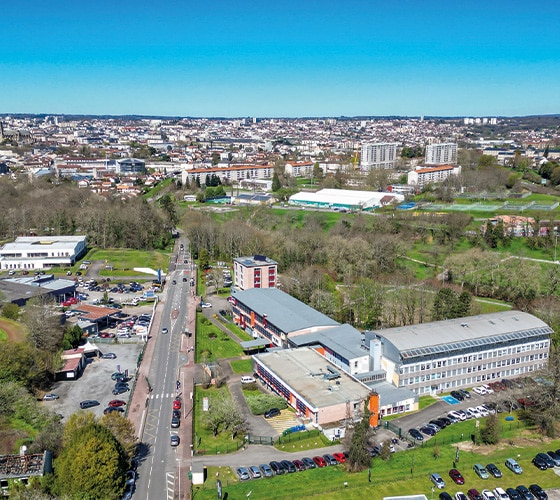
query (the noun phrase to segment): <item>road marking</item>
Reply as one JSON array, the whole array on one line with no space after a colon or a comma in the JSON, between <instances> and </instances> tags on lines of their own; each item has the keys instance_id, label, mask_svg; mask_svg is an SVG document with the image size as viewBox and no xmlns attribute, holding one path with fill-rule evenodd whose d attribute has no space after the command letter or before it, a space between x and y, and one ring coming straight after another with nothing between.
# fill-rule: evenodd
<instances>
[{"instance_id":1,"label":"road marking","mask_svg":"<svg viewBox=\"0 0 560 500\"><path fill-rule=\"evenodd\" d=\"M172 500L174 497L175 478L173 472L168 472L166 473L167 493L167 498L168 500Z\"/></svg>"}]
</instances>

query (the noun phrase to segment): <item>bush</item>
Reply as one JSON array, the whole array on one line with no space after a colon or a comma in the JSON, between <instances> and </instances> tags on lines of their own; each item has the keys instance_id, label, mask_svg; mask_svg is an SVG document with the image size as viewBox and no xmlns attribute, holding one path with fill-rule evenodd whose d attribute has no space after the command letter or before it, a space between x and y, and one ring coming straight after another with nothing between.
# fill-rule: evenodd
<instances>
[{"instance_id":1,"label":"bush","mask_svg":"<svg viewBox=\"0 0 560 500\"><path fill-rule=\"evenodd\" d=\"M1 310L1 315L6 318L13 320L17 320L19 316L19 307L17 304L9 303L5 303Z\"/></svg>"},{"instance_id":2,"label":"bush","mask_svg":"<svg viewBox=\"0 0 560 500\"><path fill-rule=\"evenodd\" d=\"M257 395L253 395L244 393L249 408L254 415L261 415L271 408L275 408L284 409L288 407L287 403L284 398L278 396L266 394L261 393Z\"/></svg>"}]
</instances>

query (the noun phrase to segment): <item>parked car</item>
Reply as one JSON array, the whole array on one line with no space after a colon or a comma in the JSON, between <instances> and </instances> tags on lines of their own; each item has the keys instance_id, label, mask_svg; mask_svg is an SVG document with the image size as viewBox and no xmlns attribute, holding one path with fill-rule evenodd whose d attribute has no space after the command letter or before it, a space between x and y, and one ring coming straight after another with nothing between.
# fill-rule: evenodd
<instances>
[{"instance_id":1,"label":"parked car","mask_svg":"<svg viewBox=\"0 0 560 500\"><path fill-rule=\"evenodd\" d=\"M488 479L489 475L487 471L483 465L481 464L475 464L473 467L474 472L482 479Z\"/></svg>"},{"instance_id":2,"label":"parked car","mask_svg":"<svg viewBox=\"0 0 560 500\"><path fill-rule=\"evenodd\" d=\"M506 492L502 488L498 487L493 490L497 500L509 500L509 497Z\"/></svg>"},{"instance_id":3,"label":"parked car","mask_svg":"<svg viewBox=\"0 0 560 500\"><path fill-rule=\"evenodd\" d=\"M548 496L546 492L537 484L530 484L529 489L536 499L541 500L548 500Z\"/></svg>"},{"instance_id":4,"label":"parked car","mask_svg":"<svg viewBox=\"0 0 560 500\"><path fill-rule=\"evenodd\" d=\"M469 391L465 389L459 389L459 391L464 397L468 399L471 398L471 395Z\"/></svg>"},{"instance_id":5,"label":"parked car","mask_svg":"<svg viewBox=\"0 0 560 500\"><path fill-rule=\"evenodd\" d=\"M180 425L180 418L176 417L178 416L173 416L171 420L171 427L174 428L178 428Z\"/></svg>"},{"instance_id":6,"label":"parked car","mask_svg":"<svg viewBox=\"0 0 560 500\"><path fill-rule=\"evenodd\" d=\"M259 467L255 466L251 466L247 468L252 479L258 479L262 477L261 474Z\"/></svg>"},{"instance_id":7,"label":"parked car","mask_svg":"<svg viewBox=\"0 0 560 500\"><path fill-rule=\"evenodd\" d=\"M180 398L175 398L173 402L173 408L174 410L178 410L181 409L182 403Z\"/></svg>"},{"instance_id":8,"label":"parked car","mask_svg":"<svg viewBox=\"0 0 560 500\"><path fill-rule=\"evenodd\" d=\"M302 471L306 470L306 467L303 461L301 460L296 460L298 459L292 461L292 462L298 471Z\"/></svg>"},{"instance_id":9,"label":"parked car","mask_svg":"<svg viewBox=\"0 0 560 500\"><path fill-rule=\"evenodd\" d=\"M103 359L116 359L117 357L118 356L114 353L105 353L100 357Z\"/></svg>"},{"instance_id":10,"label":"parked car","mask_svg":"<svg viewBox=\"0 0 560 500\"><path fill-rule=\"evenodd\" d=\"M457 391L452 391L450 394L452 397L460 401L462 401L466 398L465 397L461 392Z\"/></svg>"},{"instance_id":11,"label":"parked car","mask_svg":"<svg viewBox=\"0 0 560 500\"><path fill-rule=\"evenodd\" d=\"M500 470L495 464L491 463L490 463L486 465L486 469L490 475L491 474L494 478L501 478L502 474Z\"/></svg>"},{"instance_id":12,"label":"parked car","mask_svg":"<svg viewBox=\"0 0 560 500\"><path fill-rule=\"evenodd\" d=\"M496 500L496 497L493 492L487 489L484 489L481 493L484 500Z\"/></svg>"},{"instance_id":13,"label":"parked car","mask_svg":"<svg viewBox=\"0 0 560 500\"><path fill-rule=\"evenodd\" d=\"M291 461L287 460L284 460L280 461L281 464L288 473L293 473L297 472L297 468L295 466Z\"/></svg>"},{"instance_id":14,"label":"parked car","mask_svg":"<svg viewBox=\"0 0 560 500\"><path fill-rule=\"evenodd\" d=\"M302 461L305 465L307 469L312 469L317 467L316 463L310 458L309 457L306 457L302 458Z\"/></svg>"},{"instance_id":15,"label":"parked car","mask_svg":"<svg viewBox=\"0 0 560 500\"><path fill-rule=\"evenodd\" d=\"M449 471L449 475L454 482L459 485L463 485L465 481L463 477L460 472L456 469L452 469Z\"/></svg>"},{"instance_id":16,"label":"parked car","mask_svg":"<svg viewBox=\"0 0 560 500\"><path fill-rule=\"evenodd\" d=\"M180 441L180 439L178 435L176 434L172 434L170 440L170 445L174 447L179 445Z\"/></svg>"},{"instance_id":17,"label":"parked car","mask_svg":"<svg viewBox=\"0 0 560 500\"><path fill-rule=\"evenodd\" d=\"M118 399L114 399L110 401L109 400L108 406L113 407L121 407L126 405L126 402L122 400Z\"/></svg>"},{"instance_id":18,"label":"parked car","mask_svg":"<svg viewBox=\"0 0 560 500\"><path fill-rule=\"evenodd\" d=\"M336 460L340 463L344 463L347 461L346 457L343 453L337 452L339 453L334 453L332 454Z\"/></svg>"},{"instance_id":19,"label":"parked car","mask_svg":"<svg viewBox=\"0 0 560 500\"><path fill-rule=\"evenodd\" d=\"M250 477L248 469L244 467L239 467L236 471L236 472L238 476L241 481L248 480L250 479Z\"/></svg>"},{"instance_id":20,"label":"parked car","mask_svg":"<svg viewBox=\"0 0 560 500\"><path fill-rule=\"evenodd\" d=\"M104 409L103 414L104 412L104 415L115 412L123 413L124 411L125 410L121 407L116 407L108 406L108 407Z\"/></svg>"},{"instance_id":21,"label":"parked car","mask_svg":"<svg viewBox=\"0 0 560 500\"><path fill-rule=\"evenodd\" d=\"M421 441L423 441L424 437L420 431L416 429L413 428L409 430L409 434L415 439Z\"/></svg>"},{"instance_id":22,"label":"parked car","mask_svg":"<svg viewBox=\"0 0 560 500\"><path fill-rule=\"evenodd\" d=\"M130 390L128 386L119 386L118 388L116 387L112 390L112 394L115 395L119 395L124 393Z\"/></svg>"},{"instance_id":23,"label":"parked car","mask_svg":"<svg viewBox=\"0 0 560 500\"><path fill-rule=\"evenodd\" d=\"M445 492L441 492L439 495L439 499L442 500L453 500L453 498L449 493Z\"/></svg>"},{"instance_id":24,"label":"parked car","mask_svg":"<svg viewBox=\"0 0 560 500\"><path fill-rule=\"evenodd\" d=\"M560 466L560 455L558 454L554 451L548 451L547 453L550 458L554 463L554 466Z\"/></svg>"},{"instance_id":25,"label":"parked car","mask_svg":"<svg viewBox=\"0 0 560 500\"><path fill-rule=\"evenodd\" d=\"M519 485L516 489L524 500L535 500L535 499L534 495L530 492L528 488L523 485Z\"/></svg>"},{"instance_id":26,"label":"parked car","mask_svg":"<svg viewBox=\"0 0 560 500\"><path fill-rule=\"evenodd\" d=\"M59 399L59 396L57 394L53 393L48 393L43 396L43 400L46 401L50 401L54 400Z\"/></svg>"},{"instance_id":27,"label":"parked car","mask_svg":"<svg viewBox=\"0 0 560 500\"><path fill-rule=\"evenodd\" d=\"M434 436L436 433L436 431L431 427L424 426L419 430L426 435L430 436Z\"/></svg>"},{"instance_id":28,"label":"parked car","mask_svg":"<svg viewBox=\"0 0 560 500\"><path fill-rule=\"evenodd\" d=\"M95 400L84 400L79 403L81 409L85 409L100 405L99 401Z\"/></svg>"},{"instance_id":29,"label":"parked car","mask_svg":"<svg viewBox=\"0 0 560 500\"><path fill-rule=\"evenodd\" d=\"M211 303L207 303L203 302L202 304L201 302L201 308L212 308L212 304Z\"/></svg>"},{"instance_id":30,"label":"parked car","mask_svg":"<svg viewBox=\"0 0 560 500\"><path fill-rule=\"evenodd\" d=\"M264 417L268 419L268 418L272 418L281 414L280 410L277 408L271 408L264 413Z\"/></svg>"},{"instance_id":31,"label":"parked car","mask_svg":"<svg viewBox=\"0 0 560 500\"><path fill-rule=\"evenodd\" d=\"M481 494L479 493L477 489L473 488L468 490L467 493L469 500L483 500L483 498Z\"/></svg>"},{"instance_id":32,"label":"parked car","mask_svg":"<svg viewBox=\"0 0 560 500\"><path fill-rule=\"evenodd\" d=\"M327 465L327 464L324 458L320 456L316 456L312 458L317 467L326 467Z\"/></svg>"},{"instance_id":33,"label":"parked car","mask_svg":"<svg viewBox=\"0 0 560 500\"><path fill-rule=\"evenodd\" d=\"M486 395L487 393L486 389L482 387L474 387L473 386L472 391L479 395Z\"/></svg>"},{"instance_id":34,"label":"parked car","mask_svg":"<svg viewBox=\"0 0 560 500\"><path fill-rule=\"evenodd\" d=\"M268 464L260 464L259 467L262 473L262 476L266 478L269 478L273 476L274 474L273 470L271 468Z\"/></svg>"},{"instance_id":35,"label":"parked car","mask_svg":"<svg viewBox=\"0 0 560 500\"><path fill-rule=\"evenodd\" d=\"M162 329L162 334L166 334L168 333L168 329L169 328L165 327L163 328Z\"/></svg>"},{"instance_id":36,"label":"parked car","mask_svg":"<svg viewBox=\"0 0 560 500\"><path fill-rule=\"evenodd\" d=\"M510 500L523 500L522 496L519 493L516 489L510 487L506 489L506 493L507 493Z\"/></svg>"},{"instance_id":37,"label":"parked car","mask_svg":"<svg viewBox=\"0 0 560 500\"><path fill-rule=\"evenodd\" d=\"M536 454L536 458L538 457L542 459L546 464L548 468L554 468L555 464L555 463L547 453L541 453L543 452Z\"/></svg>"},{"instance_id":38,"label":"parked car","mask_svg":"<svg viewBox=\"0 0 560 500\"><path fill-rule=\"evenodd\" d=\"M339 462L337 460L332 454L324 454L323 457L328 465L338 465Z\"/></svg>"},{"instance_id":39,"label":"parked car","mask_svg":"<svg viewBox=\"0 0 560 500\"><path fill-rule=\"evenodd\" d=\"M444 489L445 487L445 483L442 477L437 473L433 473L430 475L430 479L436 488L440 489Z\"/></svg>"},{"instance_id":40,"label":"parked car","mask_svg":"<svg viewBox=\"0 0 560 500\"><path fill-rule=\"evenodd\" d=\"M539 469L542 470L547 470L548 468L547 462L537 455L532 460L533 465Z\"/></svg>"},{"instance_id":41,"label":"parked car","mask_svg":"<svg viewBox=\"0 0 560 500\"><path fill-rule=\"evenodd\" d=\"M509 469L516 474L522 474L522 470L521 466L517 463L517 461L512 458L508 458L505 462L505 466Z\"/></svg>"},{"instance_id":42,"label":"parked car","mask_svg":"<svg viewBox=\"0 0 560 500\"><path fill-rule=\"evenodd\" d=\"M271 461L269 464L275 475L281 475L285 473L284 467L280 464L280 462L275 461Z\"/></svg>"},{"instance_id":43,"label":"parked car","mask_svg":"<svg viewBox=\"0 0 560 500\"><path fill-rule=\"evenodd\" d=\"M454 500L468 500L467 494L466 496L463 492L457 492L454 497Z\"/></svg>"}]
</instances>

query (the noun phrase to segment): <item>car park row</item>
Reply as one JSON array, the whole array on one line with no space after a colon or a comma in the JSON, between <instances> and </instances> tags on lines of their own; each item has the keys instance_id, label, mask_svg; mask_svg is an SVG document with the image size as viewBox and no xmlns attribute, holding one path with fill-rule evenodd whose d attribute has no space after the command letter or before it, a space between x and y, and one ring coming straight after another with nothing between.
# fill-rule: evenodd
<instances>
[{"instance_id":1,"label":"car park row","mask_svg":"<svg viewBox=\"0 0 560 500\"><path fill-rule=\"evenodd\" d=\"M259 479L263 477L268 478L278 475L293 473L304 470L324 467L338 465L346 462L348 457L347 453L335 453L319 456L314 456L313 458L305 457L300 460L288 461L290 460L272 461L268 464L262 464L258 466L240 467L236 469L236 473L240 480Z\"/></svg>"}]
</instances>

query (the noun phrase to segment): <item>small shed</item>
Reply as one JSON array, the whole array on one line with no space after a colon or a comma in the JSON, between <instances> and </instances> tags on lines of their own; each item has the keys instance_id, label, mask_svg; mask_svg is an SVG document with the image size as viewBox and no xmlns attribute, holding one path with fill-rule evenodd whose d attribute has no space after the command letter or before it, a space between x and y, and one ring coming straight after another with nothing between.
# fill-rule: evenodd
<instances>
[{"instance_id":1,"label":"small shed","mask_svg":"<svg viewBox=\"0 0 560 500\"><path fill-rule=\"evenodd\" d=\"M193 486L202 485L204 484L207 474L206 468L203 464L199 463L193 463L191 467L192 482Z\"/></svg>"}]
</instances>

